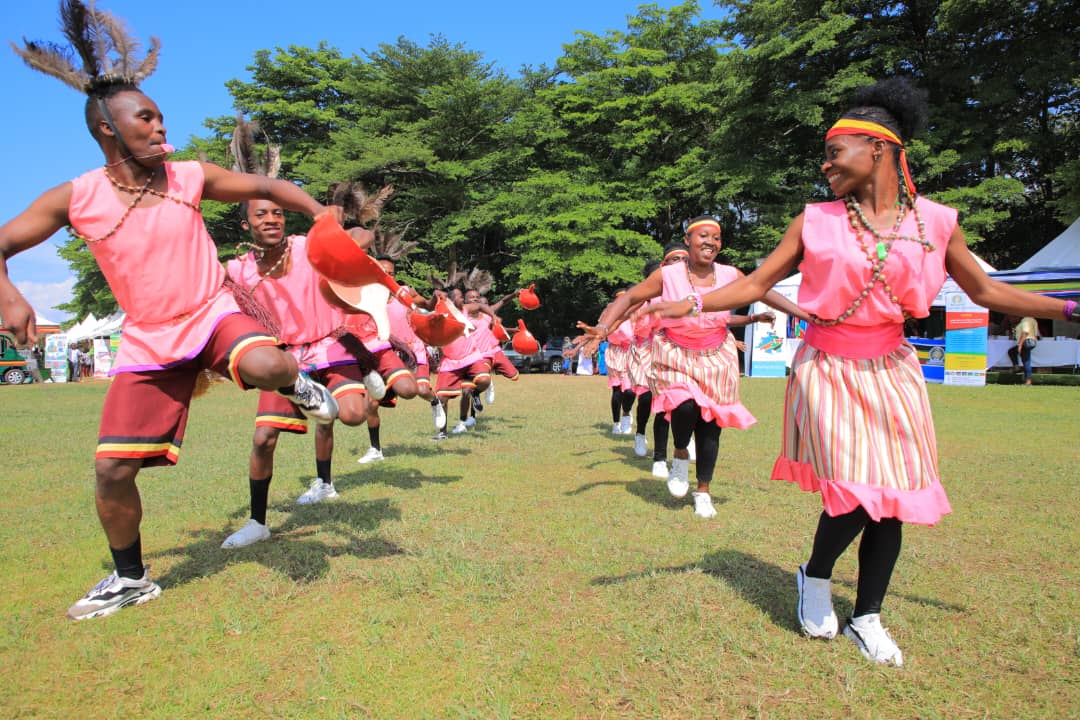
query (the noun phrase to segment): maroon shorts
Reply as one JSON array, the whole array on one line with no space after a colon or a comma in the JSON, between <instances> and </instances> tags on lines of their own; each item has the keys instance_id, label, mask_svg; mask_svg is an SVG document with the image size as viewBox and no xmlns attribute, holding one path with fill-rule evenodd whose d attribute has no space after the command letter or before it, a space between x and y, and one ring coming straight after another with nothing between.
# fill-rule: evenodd
<instances>
[{"instance_id":1,"label":"maroon shorts","mask_svg":"<svg viewBox=\"0 0 1080 720\"><path fill-rule=\"evenodd\" d=\"M489 359L491 371L503 376L511 380L518 380L519 372L505 355L503 351L499 350L492 356Z\"/></svg>"},{"instance_id":2,"label":"maroon shorts","mask_svg":"<svg viewBox=\"0 0 1080 720\"><path fill-rule=\"evenodd\" d=\"M437 376L436 387L436 395L442 398L459 397L464 390L471 390L476 388L476 380L491 378L488 360L480 360L469 366L450 371L440 371Z\"/></svg>"},{"instance_id":3,"label":"maroon shorts","mask_svg":"<svg viewBox=\"0 0 1080 720\"><path fill-rule=\"evenodd\" d=\"M415 375L418 388L421 393L431 389L430 372L430 366L426 363L418 363Z\"/></svg>"},{"instance_id":4,"label":"maroon shorts","mask_svg":"<svg viewBox=\"0 0 1080 720\"><path fill-rule=\"evenodd\" d=\"M246 353L258 347L281 347L280 343L257 322L245 314L235 313L224 317L219 321L202 350L195 358L167 369L136 372L121 372L114 376L104 399L95 458L141 459L143 467L176 464L184 437L192 394L198 375L207 368L227 377L244 389L250 389L239 377L238 364Z\"/></svg>"},{"instance_id":5,"label":"maroon shorts","mask_svg":"<svg viewBox=\"0 0 1080 720\"><path fill-rule=\"evenodd\" d=\"M275 392L269 391L260 391L255 423L255 427L270 427L289 432L303 434L308 431L308 420L292 402ZM355 393L367 393L362 381L363 374L360 366L355 365L339 365L309 372L309 376L329 389L336 399Z\"/></svg>"}]
</instances>

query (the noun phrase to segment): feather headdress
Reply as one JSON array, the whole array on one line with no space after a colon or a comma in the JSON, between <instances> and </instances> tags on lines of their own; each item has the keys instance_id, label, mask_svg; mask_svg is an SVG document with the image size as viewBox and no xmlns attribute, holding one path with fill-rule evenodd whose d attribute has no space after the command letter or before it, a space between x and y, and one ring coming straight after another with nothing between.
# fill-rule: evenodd
<instances>
[{"instance_id":1,"label":"feather headdress","mask_svg":"<svg viewBox=\"0 0 1080 720\"><path fill-rule=\"evenodd\" d=\"M141 44L131 36L124 21L107 12L85 4L79 0L61 0L60 7L61 30L71 45L65 46L50 42L24 40L23 49L11 43L13 49L31 68L57 78L67 85L88 95L98 95L111 86L136 86L156 70L160 48L160 39L151 36L150 49L140 61L136 56ZM76 63L76 56L81 62L81 68Z\"/></svg>"},{"instance_id":2,"label":"feather headdress","mask_svg":"<svg viewBox=\"0 0 1080 720\"><path fill-rule=\"evenodd\" d=\"M394 193L393 185L387 185L383 187L372 197L360 182L346 181L332 184L328 187L329 204L342 206L345 222L364 226L378 219L385 204Z\"/></svg>"},{"instance_id":3,"label":"feather headdress","mask_svg":"<svg viewBox=\"0 0 1080 720\"><path fill-rule=\"evenodd\" d=\"M387 257L396 262L420 244L416 241L404 241L403 238L409 227L397 232L386 230L377 225L373 230L373 239L369 250L377 257Z\"/></svg>"},{"instance_id":4,"label":"feather headdress","mask_svg":"<svg viewBox=\"0 0 1080 720\"><path fill-rule=\"evenodd\" d=\"M450 267L445 279L437 276L431 273L427 274L427 279L433 288L446 291L456 286L463 286L468 275L468 272L456 270L456 261L451 261Z\"/></svg>"},{"instance_id":5,"label":"feather headdress","mask_svg":"<svg viewBox=\"0 0 1080 720\"><path fill-rule=\"evenodd\" d=\"M494 280L493 276L489 271L474 267L465 278L464 283L466 290L474 290L482 296L486 295L494 285Z\"/></svg>"},{"instance_id":6,"label":"feather headdress","mask_svg":"<svg viewBox=\"0 0 1080 720\"><path fill-rule=\"evenodd\" d=\"M256 174L271 178L277 178L281 165L281 147L271 143L265 133L261 133L266 142L266 148L261 153L255 145L255 134L262 132L257 123L246 121L242 114L238 114L236 124L230 144L229 151L233 159L233 170L242 173Z\"/></svg>"}]
</instances>

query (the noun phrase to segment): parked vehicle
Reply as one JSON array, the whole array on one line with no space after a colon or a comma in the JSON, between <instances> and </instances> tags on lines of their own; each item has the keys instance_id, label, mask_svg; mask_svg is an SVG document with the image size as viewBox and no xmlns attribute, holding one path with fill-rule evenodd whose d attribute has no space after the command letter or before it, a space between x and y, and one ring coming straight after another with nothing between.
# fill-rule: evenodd
<instances>
[{"instance_id":1,"label":"parked vehicle","mask_svg":"<svg viewBox=\"0 0 1080 720\"><path fill-rule=\"evenodd\" d=\"M564 339L561 337L550 337L541 347L542 362L543 370L555 373L563 373L563 359ZM576 371L576 354L571 360L571 372Z\"/></svg>"},{"instance_id":2,"label":"parked vehicle","mask_svg":"<svg viewBox=\"0 0 1080 720\"><path fill-rule=\"evenodd\" d=\"M7 333L0 333L0 383L14 385L34 382L27 368L27 360L16 350L14 336Z\"/></svg>"},{"instance_id":3,"label":"parked vehicle","mask_svg":"<svg viewBox=\"0 0 1080 720\"><path fill-rule=\"evenodd\" d=\"M544 356L540 353L524 356L517 352L512 346L512 341L507 341L502 344L502 349L506 357L519 372L526 373L536 370L544 371Z\"/></svg>"}]
</instances>

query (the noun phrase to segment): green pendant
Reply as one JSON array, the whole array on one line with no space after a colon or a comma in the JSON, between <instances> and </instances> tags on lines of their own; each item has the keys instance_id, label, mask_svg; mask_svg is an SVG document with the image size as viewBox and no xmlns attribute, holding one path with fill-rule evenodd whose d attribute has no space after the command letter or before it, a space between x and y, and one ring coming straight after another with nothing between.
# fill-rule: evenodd
<instances>
[{"instance_id":1,"label":"green pendant","mask_svg":"<svg viewBox=\"0 0 1080 720\"><path fill-rule=\"evenodd\" d=\"M876 250L878 259L882 261L886 259L887 255L887 249L883 241L879 241L876 245Z\"/></svg>"}]
</instances>

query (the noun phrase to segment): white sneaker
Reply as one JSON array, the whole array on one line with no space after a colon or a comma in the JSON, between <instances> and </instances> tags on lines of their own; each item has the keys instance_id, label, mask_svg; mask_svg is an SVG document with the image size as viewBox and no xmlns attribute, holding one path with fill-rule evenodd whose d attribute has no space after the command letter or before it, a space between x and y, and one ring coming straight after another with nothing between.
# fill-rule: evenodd
<instances>
[{"instance_id":1,"label":"white sneaker","mask_svg":"<svg viewBox=\"0 0 1080 720\"><path fill-rule=\"evenodd\" d=\"M716 516L717 512L714 507L709 493L705 492L694 492L693 497L695 508L695 515L704 518L711 518Z\"/></svg>"},{"instance_id":2,"label":"white sneaker","mask_svg":"<svg viewBox=\"0 0 1080 720\"><path fill-rule=\"evenodd\" d=\"M616 422L612 425L612 435L618 435L622 434L621 431L621 427L620 423Z\"/></svg>"},{"instance_id":3,"label":"white sneaker","mask_svg":"<svg viewBox=\"0 0 1080 720\"><path fill-rule=\"evenodd\" d=\"M668 467L666 461L662 460L658 460L653 462L652 469L652 476L663 479L668 479L669 475Z\"/></svg>"},{"instance_id":4,"label":"white sneaker","mask_svg":"<svg viewBox=\"0 0 1080 720\"><path fill-rule=\"evenodd\" d=\"M844 629L844 634L852 639L866 658L876 663L901 667L903 663L902 653L889 634L887 629L882 627L879 614L870 614L850 619Z\"/></svg>"},{"instance_id":5,"label":"white sneaker","mask_svg":"<svg viewBox=\"0 0 1080 720\"><path fill-rule=\"evenodd\" d=\"M370 447L366 453L357 460L358 463L363 464L367 464L379 461L384 460L384 456L380 448Z\"/></svg>"},{"instance_id":6,"label":"white sneaker","mask_svg":"<svg viewBox=\"0 0 1080 720\"><path fill-rule=\"evenodd\" d=\"M471 416L464 421L465 426L469 428L475 426L476 422L476 418Z\"/></svg>"},{"instance_id":7,"label":"white sneaker","mask_svg":"<svg viewBox=\"0 0 1080 720\"><path fill-rule=\"evenodd\" d=\"M445 409L443 407L441 402L436 402L432 407L432 416L434 425L436 429L440 429L444 427L446 423Z\"/></svg>"},{"instance_id":8,"label":"white sneaker","mask_svg":"<svg viewBox=\"0 0 1080 720\"><path fill-rule=\"evenodd\" d=\"M831 599L831 583L829 579L814 578L805 575L805 564L799 567L797 575L798 599L798 616L803 632L810 637L830 639L834 638L838 630L838 621L834 611Z\"/></svg>"},{"instance_id":9,"label":"white sneaker","mask_svg":"<svg viewBox=\"0 0 1080 720\"><path fill-rule=\"evenodd\" d=\"M469 426L463 421L459 421L451 430L451 434L460 434L466 432Z\"/></svg>"},{"instance_id":10,"label":"white sneaker","mask_svg":"<svg viewBox=\"0 0 1080 720\"><path fill-rule=\"evenodd\" d=\"M385 396L387 388L381 376L377 371L373 370L363 377L363 383L369 396L376 401L383 399Z\"/></svg>"},{"instance_id":11,"label":"white sneaker","mask_svg":"<svg viewBox=\"0 0 1080 720\"><path fill-rule=\"evenodd\" d=\"M325 500L331 500L339 497L332 483L328 484L323 482L321 478L315 478L312 482L308 490L298 497L297 503L302 505L319 503Z\"/></svg>"},{"instance_id":12,"label":"white sneaker","mask_svg":"<svg viewBox=\"0 0 1080 720\"><path fill-rule=\"evenodd\" d=\"M621 418L619 426L619 434L626 435L632 434L632 423L631 416L626 415Z\"/></svg>"},{"instance_id":13,"label":"white sneaker","mask_svg":"<svg viewBox=\"0 0 1080 720\"><path fill-rule=\"evenodd\" d=\"M223 543L221 547L225 549L233 549L248 546L269 539L271 534L268 528L264 525L253 519L249 519L245 525L239 530L230 535Z\"/></svg>"},{"instance_id":14,"label":"white sneaker","mask_svg":"<svg viewBox=\"0 0 1080 720\"><path fill-rule=\"evenodd\" d=\"M646 456L648 452L646 437L642 434L635 434L635 439L634 450L636 455L640 457Z\"/></svg>"},{"instance_id":15,"label":"white sneaker","mask_svg":"<svg viewBox=\"0 0 1080 720\"><path fill-rule=\"evenodd\" d=\"M493 380L487 389L485 399L488 405L495 403L495 390Z\"/></svg>"},{"instance_id":16,"label":"white sneaker","mask_svg":"<svg viewBox=\"0 0 1080 720\"><path fill-rule=\"evenodd\" d=\"M689 463L688 459L673 458L668 478L667 485L670 493L673 497L680 498L685 497L689 489L689 482L688 477L689 467Z\"/></svg>"},{"instance_id":17,"label":"white sneaker","mask_svg":"<svg viewBox=\"0 0 1080 720\"><path fill-rule=\"evenodd\" d=\"M312 380L304 373L300 371L294 384L292 394L279 393L295 404L307 418L312 420L319 424L332 424L338 415L338 404L328 389L319 383Z\"/></svg>"},{"instance_id":18,"label":"white sneaker","mask_svg":"<svg viewBox=\"0 0 1080 720\"><path fill-rule=\"evenodd\" d=\"M691 462L696 462L696 438L692 438L690 443L687 448L688 454L688 460Z\"/></svg>"}]
</instances>

